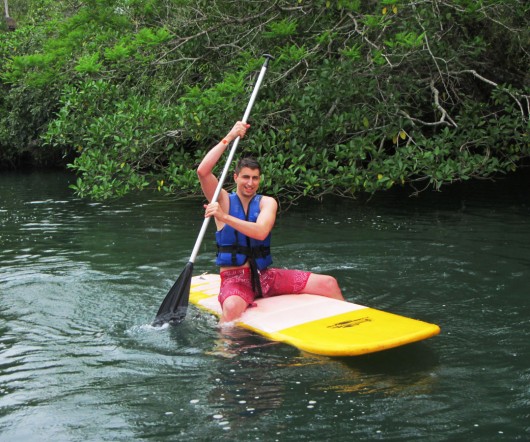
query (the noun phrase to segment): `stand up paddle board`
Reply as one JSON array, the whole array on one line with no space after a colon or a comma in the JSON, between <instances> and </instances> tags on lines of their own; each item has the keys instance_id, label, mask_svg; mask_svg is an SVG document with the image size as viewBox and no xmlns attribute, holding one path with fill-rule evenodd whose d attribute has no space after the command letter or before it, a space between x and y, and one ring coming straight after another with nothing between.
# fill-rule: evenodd
<instances>
[{"instance_id":1,"label":"stand up paddle board","mask_svg":"<svg viewBox=\"0 0 530 442\"><path fill-rule=\"evenodd\" d=\"M419 341L437 335L441 329L436 325L356 304L315 295L295 294L256 299L256 307L249 307L234 324L246 328L274 341L284 342L305 351L316 354L331 356L352 356L376 352ZM204 274L192 278L190 296L190 301L195 305L220 317L222 310L217 298L220 287L220 275Z\"/></svg>"}]
</instances>

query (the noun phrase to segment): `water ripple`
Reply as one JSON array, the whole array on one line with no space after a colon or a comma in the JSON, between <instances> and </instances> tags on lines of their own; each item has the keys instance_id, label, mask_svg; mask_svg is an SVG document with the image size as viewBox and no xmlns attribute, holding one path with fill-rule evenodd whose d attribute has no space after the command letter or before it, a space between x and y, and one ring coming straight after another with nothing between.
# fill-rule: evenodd
<instances>
[{"instance_id":1,"label":"water ripple","mask_svg":"<svg viewBox=\"0 0 530 442\"><path fill-rule=\"evenodd\" d=\"M275 265L326 272L337 278L348 300L439 324L443 332L434 339L389 351L357 358L331 358L308 355L284 344L274 343L245 330L219 328L214 317L191 306L186 319L179 327L156 329L150 326L161 301L186 263L201 223L202 201L171 201L143 194L117 201L94 203L74 198L68 190L69 175L54 181L53 176L1 174L0 182L0 233L0 440L33 440L36 434L44 440L311 440L323 434L338 440L468 440L524 439L528 434L529 379L528 338L530 311L528 292L530 233L528 196L521 205L517 192L444 197L435 195L419 200L396 196L376 196L373 201L301 206L279 216L275 232ZM205 240L196 263L197 273L214 270L215 245L212 238Z\"/></svg>"}]
</instances>

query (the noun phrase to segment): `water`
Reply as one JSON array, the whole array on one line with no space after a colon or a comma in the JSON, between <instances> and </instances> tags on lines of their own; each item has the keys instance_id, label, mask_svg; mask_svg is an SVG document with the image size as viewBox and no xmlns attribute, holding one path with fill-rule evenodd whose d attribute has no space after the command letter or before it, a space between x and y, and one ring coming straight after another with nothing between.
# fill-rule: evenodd
<instances>
[{"instance_id":1,"label":"water","mask_svg":"<svg viewBox=\"0 0 530 442\"><path fill-rule=\"evenodd\" d=\"M66 187L73 177L60 173L1 174L0 179L0 441L99 441L240 440L283 441L306 440L479 441L530 440L530 356L529 352L530 200L527 177L513 178L502 183L460 186L414 199L400 192L382 194L368 202L336 200L293 208L278 219L274 237L276 265L333 274L349 300L441 325L441 335L423 342L372 355L350 358L330 358L305 354L289 346L270 342L244 330L220 331L214 318L193 308L182 326L158 331L149 325L169 288L185 266L202 222L201 200L174 201L146 194L113 202L97 203L76 199ZM194 272L214 271L212 231L198 256Z\"/></svg>"}]
</instances>

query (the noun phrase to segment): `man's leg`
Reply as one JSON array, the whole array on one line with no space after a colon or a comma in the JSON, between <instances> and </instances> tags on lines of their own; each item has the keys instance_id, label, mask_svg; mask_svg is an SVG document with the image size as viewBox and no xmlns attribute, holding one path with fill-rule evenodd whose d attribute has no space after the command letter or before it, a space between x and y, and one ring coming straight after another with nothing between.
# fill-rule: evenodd
<instances>
[{"instance_id":1,"label":"man's leg","mask_svg":"<svg viewBox=\"0 0 530 442\"><path fill-rule=\"evenodd\" d=\"M340 300L344 300L342 293L337 281L334 277L327 275L323 275L312 273L311 274L302 292L308 294L313 294L328 297Z\"/></svg>"},{"instance_id":2,"label":"man's leg","mask_svg":"<svg viewBox=\"0 0 530 442\"><path fill-rule=\"evenodd\" d=\"M222 308L222 316L220 320L220 323L230 322L240 317L247 308L249 304L244 299L237 295L228 296L224 301Z\"/></svg>"},{"instance_id":3,"label":"man's leg","mask_svg":"<svg viewBox=\"0 0 530 442\"><path fill-rule=\"evenodd\" d=\"M221 282L220 291L218 299L222 306L222 313L220 323L230 322L240 317L241 315L254 300L255 296L252 289L250 272L250 268L242 268L221 271Z\"/></svg>"}]
</instances>

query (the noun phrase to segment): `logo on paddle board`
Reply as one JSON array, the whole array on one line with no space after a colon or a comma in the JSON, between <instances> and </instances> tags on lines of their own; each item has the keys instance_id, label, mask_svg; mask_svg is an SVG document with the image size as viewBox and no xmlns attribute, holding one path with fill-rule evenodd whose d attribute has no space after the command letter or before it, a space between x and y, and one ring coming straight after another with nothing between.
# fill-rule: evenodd
<instances>
[{"instance_id":1,"label":"logo on paddle board","mask_svg":"<svg viewBox=\"0 0 530 442\"><path fill-rule=\"evenodd\" d=\"M362 317L364 318L360 318L353 320L349 320L336 323L329 326L326 328L333 328L331 329L340 328L349 328L354 327L366 322L371 322L372 320L371 318L367 317Z\"/></svg>"}]
</instances>

